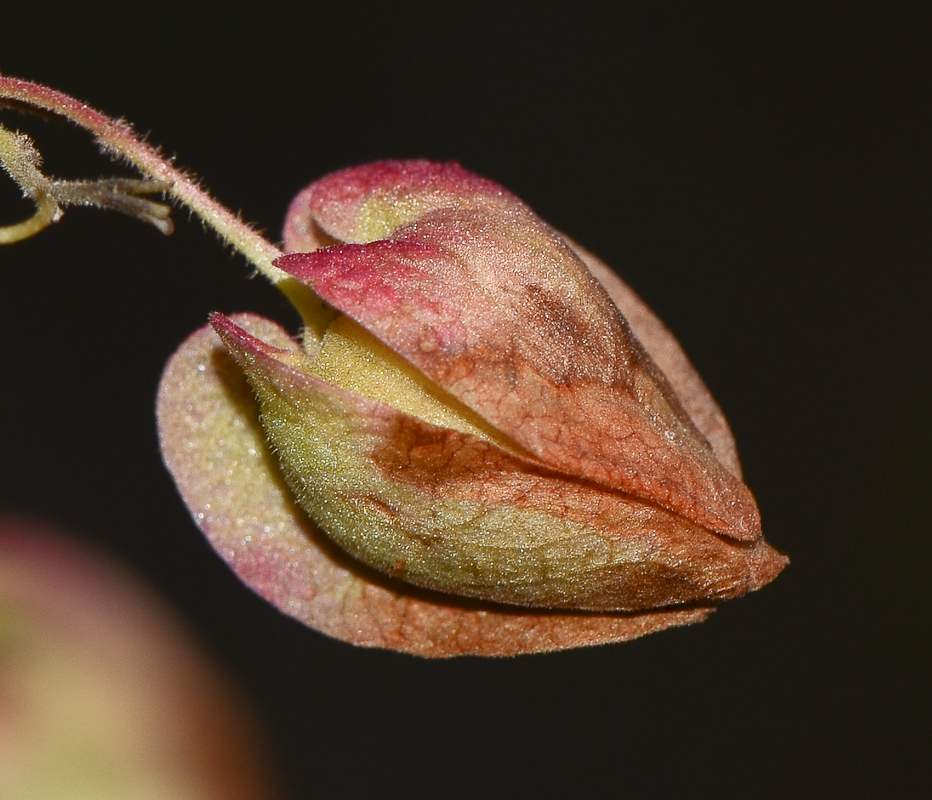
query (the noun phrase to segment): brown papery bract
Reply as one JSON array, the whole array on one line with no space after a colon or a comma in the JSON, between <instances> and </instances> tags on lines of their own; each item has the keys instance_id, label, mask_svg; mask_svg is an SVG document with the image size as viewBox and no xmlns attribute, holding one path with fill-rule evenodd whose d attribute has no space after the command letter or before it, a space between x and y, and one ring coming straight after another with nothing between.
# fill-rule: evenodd
<instances>
[{"instance_id":1,"label":"brown papery bract","mask_svg":"<svg viewBox=\"0 0 932 800\"><path fill-rule=\"evenodd\" d=\"M219 553L243 581L285 613L326 634L359 645L392 649L433 657L464 655L515 655L626 640L669 627L701 621L712 609L708 607L663 610L641 614L594 614L539 611L507 607L418 590L368 569L338 548L297 505L267 445L258 419L259 407L245 378L214 331L205 327L188 339L167 365L159 392L158 412L163 455L196 521ZM283 348L296 346L287 333L270 321L253 315L238 315L232 320L264 341Z\"/></svg>"}]
</instances>

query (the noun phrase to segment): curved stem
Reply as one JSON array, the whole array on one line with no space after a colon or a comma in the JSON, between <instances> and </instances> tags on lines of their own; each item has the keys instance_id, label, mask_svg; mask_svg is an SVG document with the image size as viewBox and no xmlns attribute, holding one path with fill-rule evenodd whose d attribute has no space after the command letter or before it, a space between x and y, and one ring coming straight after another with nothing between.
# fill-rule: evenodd
<instances>
[{"instance_id":1,"label":"curved stem","mask_svg":"<svg viewBox=\"0 0 932 800\"><path fill-rule=\"evenodd\" d=\"M27 219L15 224L0 227L0 245L15 243L30 238L54 222L61 212L58 206L51 198L43 197L36 200L37 206L35 213Z\"/></svg>"},{"instance_id":2,"label":"curved stem","mask_svg":"<svg viewBox=\"0 0 932 800\"><path fill-rule=\"evenodd\" d=\"M264 275L285 290L291 280L286 273L274 266L273 261L283 253L241 219L219 203L190 176L174 166L153 147L139 138L128 123L111 119L87 105L65 94L41 85L0 75L0 97L59 114L92 133L104 152L127 161L152 180L164 185L169 196L192 211L226 243L240 253ZM30 225L38 229L45 220L36 220L42 213L41 206L37 216L9 229L13 230L25 226L19 233L23 234Z\"/></svg>"}]
</instances>

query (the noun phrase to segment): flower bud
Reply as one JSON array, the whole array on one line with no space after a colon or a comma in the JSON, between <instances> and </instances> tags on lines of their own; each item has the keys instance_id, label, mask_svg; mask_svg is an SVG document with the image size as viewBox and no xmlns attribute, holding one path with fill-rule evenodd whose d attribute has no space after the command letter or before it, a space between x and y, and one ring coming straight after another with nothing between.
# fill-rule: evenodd
<instances>
[{"instance_id":1,"label":"flower bud","mask_svg":"<svg viewBox=\"0 0 932 800\"><path fill-rule=\"evenodd\" d=\"M519 652L624 638L704 616L707 603L743 594L772 580L788 561L763 540L755 501L741 480L734 444L720 411L672 337L638 299L599 263L540 220L515 196L457 166L415 161L378 163L337 173L314 183L296 198L288 215L285 255L274 264L317 294L332 310L318 334L310 326L301 345L252 320L245 327L219 314L210 323L259 400L262 428L295 502L332 542L428 609L458 604L457 597L492 603L503 620L539 618L552 635L529 644L507 642L487 648L472 638L465 646L437 638L437 626L427 622L401 644L331 626L315 610L308 621L344 639L437 655L458 652ZM320 593L309 570L283 593L250 541L230 547L237 524L212 524L200 501L204 470L194 482L191 449L174 456L171 443L182 437L193 447L191 427L166 432L164 420L175 417L182 390L199 392L189 364L207 352L207 339L200 337L169 369L160 406L166 457L192 510L241 575L291 613L300 592ZM594 615L617 614L623 628L565 643L570 616L518 608L577 612L584 628ZM366 586L385 581L348 562ZM294 564L331 556L323 543L315 556L291 557ZM234 429L229 419L215 425L224 436ZM423 596L406 585L441 594Z\"/></svg>"}]
</instances>

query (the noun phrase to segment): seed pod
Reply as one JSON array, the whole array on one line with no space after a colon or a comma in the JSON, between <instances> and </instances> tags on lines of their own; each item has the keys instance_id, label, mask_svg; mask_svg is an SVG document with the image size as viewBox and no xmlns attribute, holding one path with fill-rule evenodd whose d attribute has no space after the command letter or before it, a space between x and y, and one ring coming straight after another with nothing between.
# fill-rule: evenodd
<instances>
[{"instance_id":1,"label":"seed pod","mask_svg":"<svg viewBox=\"0 0 932 800\"><path fill-rule=\"evenodd\" d=\"M260 403L262 428L293 499L322 532L353 558L335 557L354 582L375 592L415 592L421 623L405 633L391 601L370 603L371 627L394 632L383 639L306 609L295 615L344 639L436 655L470 652L513 653L623 638L704 616L706 604L757 589L777 575L787 561L763 540L755 502L741 479L734 447L722 414L668 332L622 283L499 186L451 164L384 162L336 173L310 186L293 202L285 232L288 251L275 265L318 294L334 310L319 336L309 328L301 345L254 319L244 327L218 314L211 323ZM232 546L237 525L216 524L214 503L191 487L199 442L177 455L176 439L202 436L173 429L179 403L199 408L179 394L204 390L207 366L196 375L189 372L192 352L205 353L217 342L203 332L180 352L166 373L160 406L165 457L197 519L245 579L287 610L335 589L315 586L313 565L334 552L327 544L290 562L303 574L283 595L274 575L251 541ZM497 618L506 626L521 620L552 632L527 641L475 632L450 640L449 612L431 622L432 609ZM267 488L283 491L273 465L268 465ZM261 521L265 501L256 501L249 512Z\"/></svg>"}]
</instances>

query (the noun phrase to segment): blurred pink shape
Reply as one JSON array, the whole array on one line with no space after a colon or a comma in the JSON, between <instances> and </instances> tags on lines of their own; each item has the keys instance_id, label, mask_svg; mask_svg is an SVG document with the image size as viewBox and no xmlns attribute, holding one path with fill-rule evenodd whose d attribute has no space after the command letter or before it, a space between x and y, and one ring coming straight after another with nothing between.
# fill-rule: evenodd
<instances>
[{"instance_id":1,"label":"blurred pink shape","mask_svg":"<svg viewBox=\"0 0 932 800\"><path fill-rule=\"evenodd\" d=\"M116 562L40 522L0 516L0 797L21 800L175 798L240 800L278 797L263 754L266 749L243 703L161 601Z\"/></svg>"}]
</instances>

